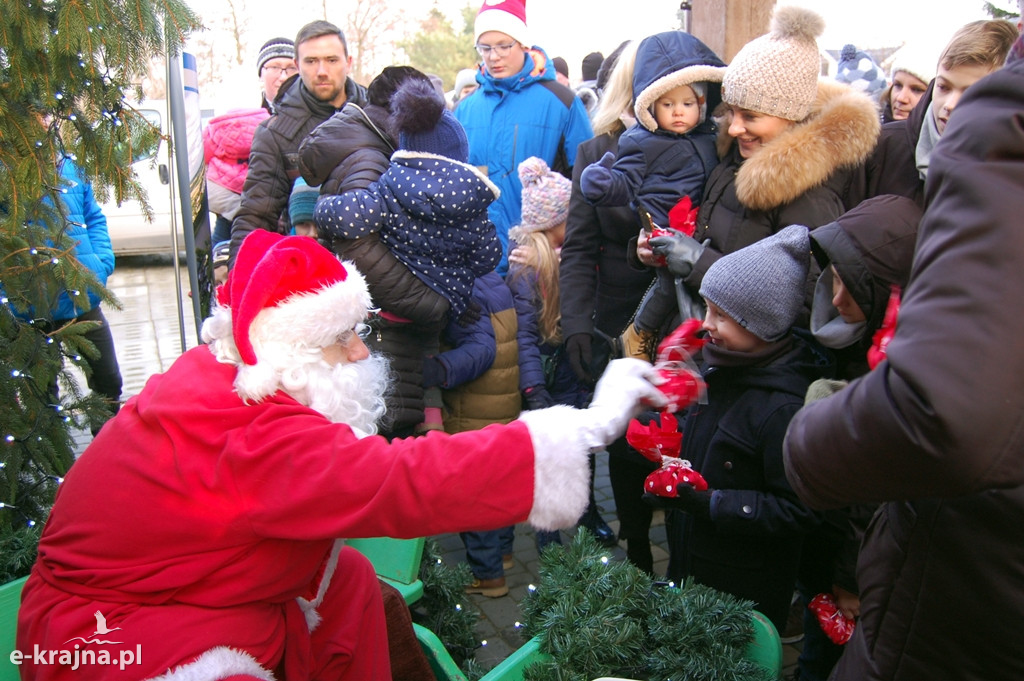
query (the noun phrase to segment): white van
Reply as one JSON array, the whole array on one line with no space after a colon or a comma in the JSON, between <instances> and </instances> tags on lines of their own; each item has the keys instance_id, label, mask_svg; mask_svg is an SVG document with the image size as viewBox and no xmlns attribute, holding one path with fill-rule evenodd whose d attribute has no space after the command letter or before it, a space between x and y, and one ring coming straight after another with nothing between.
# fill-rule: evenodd
<instances>
[{"instance_id":1,"label":"white van","mask_svg":"<svg viewBox=\"0 0 1024 681\"><path fill-rule=\"evenodd\" d=\"M158 145L136 156L133 165L137 178L146 190L154 214L152 222L147 219L139 202L133 199L124 201L119 207L112 196L101 207L107 219L108 229L115 255L133 255L171 253L172 233L170 192L172 187L172 174L168 165L168 144L161 138ZM134 107L149 121L160 129L162 135L167 135L169 128L165 100L150 100ZM185 251L184 236L179 226L177 238L179 251ZM177 209L180 216L180 205Z\"/></svg>"}]
</instances>

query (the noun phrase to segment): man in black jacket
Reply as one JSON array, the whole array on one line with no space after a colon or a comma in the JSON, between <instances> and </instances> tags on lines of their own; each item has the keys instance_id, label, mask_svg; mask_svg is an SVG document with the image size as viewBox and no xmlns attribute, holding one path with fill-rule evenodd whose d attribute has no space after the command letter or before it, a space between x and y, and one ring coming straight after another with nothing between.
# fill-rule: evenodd
<instances>
[{"instance_id":1,"label":"man in black jacket","mask_svg":"<svg viewBox=\"0 0 1024 681\"><path fill-rule=\"evenodd\" d=\"M255 133L251 150L249 168L242 194L241 205L231 227L231 262L243 238L256 228L286 233L288 228L287 203L294 180L299 176L298 147L306 135L350 101L360 105L365 104L365 90L348 76L352 63L343 32L333 24L321 20L309 23L300 29L295 40L296 58L299 69L298 79L294 76L283 84L274 101L275 114L260 124Z\"/></svg>"}]
</instances>

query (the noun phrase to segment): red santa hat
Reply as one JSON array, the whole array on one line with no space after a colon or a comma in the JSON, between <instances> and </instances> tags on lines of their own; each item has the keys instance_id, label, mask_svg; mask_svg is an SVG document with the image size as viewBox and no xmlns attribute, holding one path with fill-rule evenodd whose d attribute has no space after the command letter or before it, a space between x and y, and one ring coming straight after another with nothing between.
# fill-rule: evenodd
<instances>
[{"instance_id":1,"label":"red santa hat","mask_svg":"<svg viewBox=\"0 0 1024 681\"><path fill-rule=\"evenodd\" d=\"M518 42L528 47L532 45L529 39L529 33L526 22L525 0L485 0L475 20L474 33L475 41L479 42L480 35L489 31L496 31L508 35Z\"/></svg>"},{"instance_id":2,"label":"red santa hat","mask_svg":"<svg viewBox=\"0 0 1024 681\"><path fill-rule=\"evenodd\" d=\"M335 342L338 336L365 319L371 301L365 281L351 263L342 263L334 254L309 237L286 236L259 229L250 233L241 244L234 265L226 281L217 291L218 303L231 309L233 338L241 360L247 365L256 365L259 357L254 346L265 347L272 343L303 344L312 347L326 347Z\"/></svg>"}]
</instances>

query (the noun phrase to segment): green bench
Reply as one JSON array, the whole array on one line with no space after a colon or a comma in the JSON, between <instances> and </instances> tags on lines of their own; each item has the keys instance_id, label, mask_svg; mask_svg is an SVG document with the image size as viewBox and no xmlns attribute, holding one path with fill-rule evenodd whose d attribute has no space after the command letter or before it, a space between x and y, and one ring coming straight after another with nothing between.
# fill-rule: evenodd
<instances>
[{"instance_id":1,"label":"green bench","mask_svg":"<svg viewBox=\"0 0 1024 681\"><path fill-rule=\"evenodd\" d=\"M15 649L16 641L17 620L21 597L21 593L27 577L0 585L0 681L20 681L20 667L12 663L10 658L11 652Z\"/></svg>"}]
</instances>

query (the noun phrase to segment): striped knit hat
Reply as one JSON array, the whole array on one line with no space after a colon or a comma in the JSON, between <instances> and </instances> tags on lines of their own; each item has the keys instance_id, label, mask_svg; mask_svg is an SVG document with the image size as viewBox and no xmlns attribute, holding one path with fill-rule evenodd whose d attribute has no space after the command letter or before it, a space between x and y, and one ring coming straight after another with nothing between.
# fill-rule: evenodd
<instances>
[{"instance_id":1,"label":"striped knit hat","mask_svg":"<svg viewBox=\"0 0 1024 681\"><path fill-rule=\"evenodd\" d=\"M793 121L801 121L806 117L816 96L821 64L816 38L824 31L824 21L820 15L808 9L790 6L776 8L769 33L747 43L729 64L723 82L723 101L733 106Z\"/></svg>"},{"instance_id":2,"label":"striped knit hat","mask_svg":"<svg viewBox=\"0 0 1024 681\"><path fill-rule=\"evenodd\" d=\"M517 229L522 233L526 233L545 230L563 223L567 220L571 187L571 181L560 174L552 171L544 160L538 157L529 157L518 166L518 172L522 187L522 202L521 223Z\"/></svg>"}]
</instances>

